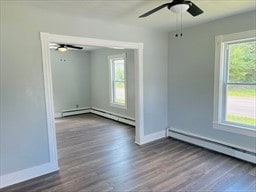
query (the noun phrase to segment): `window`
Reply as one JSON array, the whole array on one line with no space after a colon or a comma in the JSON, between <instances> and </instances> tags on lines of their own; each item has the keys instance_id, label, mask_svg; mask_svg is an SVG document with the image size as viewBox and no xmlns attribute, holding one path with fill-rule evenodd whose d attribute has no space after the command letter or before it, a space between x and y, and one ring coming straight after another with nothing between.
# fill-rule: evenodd
<instances>
[{"instance_id":1,"label":"window","mask_svg":"<svg viewBox=\"0 0 256 192\"><path fill-rule=\"evenodd\" d=\"M256 30L216 37L216 46L215 81L215 88L214 121L214 128L220 129L250 136L256 136L256 36L255 38Z\"/></svg>"},{"instance_id":2,"label":"window","mask_svg":"<svg viewBox=\"0 0 256 192\"><path fill-rule=\"evenodd\" d=\"M111 105L116 107L127 108L127 101L126 97L127 93L126 88L126 59L125 54L120 54L122 55L117 55L109 56L110 72L110 79Z\"/></svg>"}]
</instances>

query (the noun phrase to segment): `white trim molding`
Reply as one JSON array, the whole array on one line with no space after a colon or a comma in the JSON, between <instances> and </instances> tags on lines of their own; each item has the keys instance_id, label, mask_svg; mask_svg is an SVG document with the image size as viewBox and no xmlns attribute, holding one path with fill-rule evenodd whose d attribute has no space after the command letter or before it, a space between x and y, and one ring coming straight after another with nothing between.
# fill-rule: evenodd
<instances>
[{"instance_id":1,"label":"white trim molding","mask_svg":"<svg viewBox=\"0 0 256 192\"><path fill-rule=\"evenodd\" d=\"M34 178L57 171L59 169L57 165L58 164L47 163L45 164L33 167L27 169L12 173L0 176L0 189L8 186L22 182L30 179Z\"/></svg>"},{"instance_id":2,"label":"white trim molding","mask_svg":"<svg viewBox=\"0 0 256 192\"><path fill-rule=\"evenodd\" d=\"M54 120L53 92L52 89L52 77L50 57L49 43L53 42L63 44L76 44L88 46L111 47L118 47L124 49L135 49L135 101L136 107L135 111L136 115L136 122L135 129L136 127L135 136L135 143L140 144L144 136L144 108L143 101L144 103L143 94L143 43L124 42L118 41L106 40L89 38L81 37L69 36L59 35L42 32L40 34L42 47L42 51L44 79L45 94L46 106L47 117L48 139L49 143L50 157L52 161L57 161L56 135Z\"/></svg>"},{"instance_id":3,"label":"white trim molding","mask_svg":"<svg viewBox=\"0 0 256 192\"><path fill-rule=\"evenodd\" d=\"M62 113L55 113L54 116L56 118L61 118L62 117Z\"/></svg>"},{"instance_id":4,"label":"white trim molding","mask_svg":"<svg viewBox=\"0 0 256 192\"><path fill-rule=\"evenodd\" d=\"M249 128L245 127L237 126L223 123L217 122L213 122L213 128L224 131L226 131L239 134L245 135L251 137L256 137L256 130L254 129Z\"/></svg>"},{"instance_id":5,"label":"white trim molding","mask_svg":"<svg viewBox=\"0 0 256 192\"><path fill-rule=\"evenodd\" d=\"M143 81L143 45L144 44L140 43L138 45L138 49L139 50L135 51L135 56L134 60L135 64L135 91L135 117L136 121L135 128L136 126L135 133L135 143L139 145L141 145L144 137L144 100Z\"/></svg>"},{"instance_id":6,"label":"white trim molding","mask_svg":"<svg viewBox=\"0 0 256 192\"><path fill-rule=\"evenodd\" d=\"M160 139L165 138L167 137L166 132L166 130L163 130L161 131L147 135L145 135L141 143L139 144L142 145L155 141Z\"/></svg>"},{"instance_id":7,"label":"white trim molding","mask_svg":"<svg viewBox=\"0 0 256 192\"><path fill-rule=\"evenodd\" d=\"M226 92L226 86L223 84L227 84L227 64L224 62L227 60L226 55L228 49L227 46L230 43L242 42L256 39L256 30L251 30L249 31L217 36L215 38L215 60L214 83L214 101L213 124L213 128L228 132L244 135L252 137L256 137L256 128L252 126L248 126L240 124L229 122L225 120L225 114L226 98L225 100Z\"/></svg>"},{"instance_id":8,"label":"white trim molding","mask_svg":"<svg viewBox=\"0 0 256 192\"><path fill-rule=\"evenodd\" d=\"M167 136L170 137L186 142L205 148L222 153L240 159L244 160L249 162L256 163L256 151L250 149L235 145L209 138L201 136L184 131L180 130L176 128L169 128L167 132Z\"/></svg>"},{"instance_id":9,"label":"white trim molding","mask_svg":"<svg viewBox=\"0 0 256 192\"><path fill-rule=\"evenodd\" d=\"M127 101L128 99L127 94L128 96L127 89L128 91L127 87L126 66L126 53L121 53L123 54L114 55L110 55L108 56L109 72L109 78L110 102L110 106L125 109L127 109ZM124 79L123 84L124 82L125 96L125 102L124 104L116 102L115 101L114 88L116 87L112 84L116 81L114 77L115 75L114 71L113 70L114 67L113 66L115 65L113 61L117 60L118 59L124 60Z\"/></svg>"},{"instance_id":10,"label":"white trim molding","mask_svg":"<svg viewBox=\"0 0 256 192\"><path fill-rule=\"evenodd\" d=\"M238 41L240 39L249 40L255 38L256 34L256 30L254 29L255 30L251 30L235 33L230 34L222 35L217 36L218 39L219 37L222 41L229 42L229 43Z\"/></svg>"}]
</instances>

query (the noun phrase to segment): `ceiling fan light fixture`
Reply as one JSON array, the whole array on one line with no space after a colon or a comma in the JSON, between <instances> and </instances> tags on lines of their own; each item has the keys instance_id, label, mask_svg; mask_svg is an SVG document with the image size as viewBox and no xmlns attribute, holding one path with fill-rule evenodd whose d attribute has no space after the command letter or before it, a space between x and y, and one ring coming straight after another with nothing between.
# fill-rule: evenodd
<instances>
[{"instance_id":1,"label":"ceiling fan light fixture","mask_svg":"<svg viewBox=\"0 0 256 192\"><path fill-rule=\"evenodd\" d=\"M171 7L170 8L171 11L175 13L182 13L186 12L189 8L189 5L187 4L177 4L175 5L174 5Z\"/></svg>"},{"instance_id":2,"label":"ceiling fan light fixture","mask_svg":"<svg viewBox=\"0 0 256 192\"><path fill-rule=\"evenodd\" d=\"M67 50L67 48L62 46L60 47L58 47L57 50L61 52L66 52Z\"/></svg>"}]
</instances>

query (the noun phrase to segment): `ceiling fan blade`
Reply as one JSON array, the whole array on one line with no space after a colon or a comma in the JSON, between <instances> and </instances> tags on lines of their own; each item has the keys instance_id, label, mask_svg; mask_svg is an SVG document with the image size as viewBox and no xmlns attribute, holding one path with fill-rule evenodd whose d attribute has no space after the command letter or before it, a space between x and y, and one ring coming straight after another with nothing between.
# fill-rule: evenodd
<instances>
[{"instance_id":1,"label":"ceiling fan blade","mask_svg":"<svg viewBox=\"0 0 256 192\"><path fill-rule=\"evenodd\" d=\"M77 49L83 49L83 47L80 47L72 45L64 45L67 47Z\"/></svg>"},{"instance_id":2,"label":"ceiling fan blade","mask_svg":"<svg viewBox=\"0 0 256 192\"><path fill-rule=\"evenodd\" d=\"M187 10L193 17L194 15L194 17L199 15L203 13L203 10L202 10L192 2L189 1L189 5L190 5L189 9Z\"/></svg>"},{"instance_id":3,"label":"ceiling fan blade","mask_svg":"<svg viewBox=\"0 0 256 192\"><path fill-rule=\"evenodd\" d=\"M163 8L168 6L168 5L172 3L167 3L162 5L158 7L156 7L156 8L149 11L140 16L139 17L139 18L146 17L158 11Z\"/></svg>"}]
</instances>

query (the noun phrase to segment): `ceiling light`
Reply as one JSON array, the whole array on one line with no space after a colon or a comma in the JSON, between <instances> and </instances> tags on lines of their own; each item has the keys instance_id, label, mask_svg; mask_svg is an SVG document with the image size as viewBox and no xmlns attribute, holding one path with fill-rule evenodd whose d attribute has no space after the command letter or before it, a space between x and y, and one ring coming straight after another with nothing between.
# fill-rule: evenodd
<instances>
[{"instance_id":1,"label":"ceiling light","mask_svg":"<svg viewBox=\"0 0 256 192\"><path fill-rule=\"evenodd\" d=\"M182 13L186 12L189 8L189 5L187 4L177 4L173 6L169 9L173 12L176 13Z\"/></svg>"},{"instance_id":2,"label":"ceiling light","mask_svg":"<svg viewBox=\"0 0 256 192\"><path fill-rule=\"evenodd\" d=\"M125 49L123 47L119 47L113 46L115 47L111 47L109 48L116 49Z\"/></svg>"},{"instance_id":3,"label":"ceiling light","mask_svg":"<svg viewBox=\"0 0 256 192\"><path fill-rule=\"evenodd\" d=\"M67 48L63 46L59 47L56 49L61 52L66 52L67 50Z\"/></svg>"}]
</instances>

